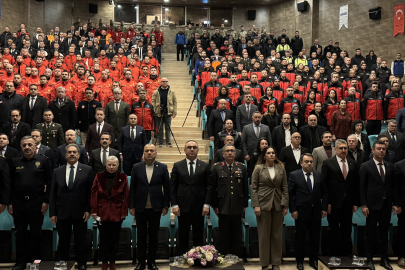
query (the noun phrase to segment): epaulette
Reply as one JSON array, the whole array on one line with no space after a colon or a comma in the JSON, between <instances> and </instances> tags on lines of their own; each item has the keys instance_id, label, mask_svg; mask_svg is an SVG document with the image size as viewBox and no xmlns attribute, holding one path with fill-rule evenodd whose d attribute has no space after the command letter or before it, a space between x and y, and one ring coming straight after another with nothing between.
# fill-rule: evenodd
<instances>
[{"instance_id":1,"label":"epaulette","mask_svg":"<svg viewBox=\"0 0 405 270\"><path fill-rule=\"evenodd\" d=\"M216 162L218 163L214 163L214 166L221 165L223 163L221 162Z\"/></svg>"}]
</instances>

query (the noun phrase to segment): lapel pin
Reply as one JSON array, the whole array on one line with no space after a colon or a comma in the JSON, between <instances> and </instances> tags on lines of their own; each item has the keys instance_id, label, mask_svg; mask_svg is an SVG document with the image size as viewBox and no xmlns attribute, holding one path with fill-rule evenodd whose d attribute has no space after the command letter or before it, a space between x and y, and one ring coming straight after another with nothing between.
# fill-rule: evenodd
<instances>
[{"instance_id":1,"label":"lapel pin","mask_svg":"<svg viewBox=\"0 0 405 270\"><path fill-rule=\"evenodd\" d=\"M121 180L122 179L118 180L121 181Z\"/></svg>"},{"instance_id":2,"label":"lapel pin","mask_svg":"<svg viewBox=\"0 0 405 270\"><path fill-rule=\"evenodd\" d=\"M155 166L158 167L158 164Z\"/></svg>"}]
</instances>

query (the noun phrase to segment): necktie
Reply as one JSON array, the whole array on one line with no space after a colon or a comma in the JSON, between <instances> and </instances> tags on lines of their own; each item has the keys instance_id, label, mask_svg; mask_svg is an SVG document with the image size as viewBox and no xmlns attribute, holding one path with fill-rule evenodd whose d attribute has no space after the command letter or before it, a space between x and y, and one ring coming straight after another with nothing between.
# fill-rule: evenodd
<instances>
[{"instance_id":1,"label":"necktie","mask_svg":"<svg viewBox=\"0 0 405 270\"><path fill-rule=\"evenodd\" d=\"M72 166L74 165L70 166L70 171L69 178L68 187L70 191L73 187L74 181L74 166Z\"/></svg>"},{"instance_id":2,"label":"necktie","mask_svg":"<svg viewBox=\"0 0 405 270\"><path fill-rule=\"evenodd\" d=\"M230 175L232 172L232 165L230 165L228 167Z\"/></svg>"},{"instance_id":3,"label":"necktie","mask_svg":"<svg viewBox=\"0 0 405 270\"><path fill-rule=\"evenodd\" d=\"M49 129L49 124L48 125L47 123L46 128Z\"/></svg>"},{"instance_id":4,"label":"necktie","mask_svg":"<svg viewBox=\"0 0 405 270\"><path fill-rule=\"evenodd\" d=\"M345 160L343 159L341 160L343 164L342 165L342 173L345 180L346 180L347 176L347 169L345 164Z\"/></svg>"},{"instance_id":5,"label":"necktie","mask_svg":"<svg viewBox=\"0 0 405 270\"><path fill-rule=\"evenodd\" d=\"M102 162L103 166L105 166L107 157L107 151L105 150L103 150L103 158Z\"/></svg>"},{"instance_id":6,"label":"necktie","mask_svg":"<svg viewBox=\"0 0 405 270\"><path fill-rule=\"evenodd\" d=\"M380 175L383 182L385 181L385 176L384 172L383 167L382 168L383 163L378 163L379 167Z\"/></svg>"},{"instance_id":7,"label":"necktie","mask_svg":"<svg viewBox=\"0 0 405 270\"><path fill-rule=\"evenodd\" d=\"M247 108L247 113L249 119L250 116L250 107L248 103Z\"/></svg>"},{"instance_id":8,"label":"necktie","mask_svg":"<svg viewBox=\"0 0 405 270\"><path fill-rule=\"evenodd\" d=\"M38 151L38 147L36 147L35 149L35 153L36 155Z\"/></svg>"},{"instance_id":9,"label":"necktie","mask_svg":"<svg viewBox=\"0 0 405 270\"><path fill-rule=\"evenodd\" d=\"M395 134L391 134L393 143L394 148L396 145L396 143Z\"/></svg>"},{"instance_id":10,"label":"necktie","mask_svg":"<svg viewBox=\"0 0 405 270\"><path fill-rule=\"evenodd\" d=\"M192 160L189 164L190 167L189 172L190 176L192 177L194 174L194 170L193 166L194 162Z\"/></svg>"},{"instance_id":11,"label":"necktie","mask_svg":"<svg viewBox=\"0 0 405 270\"><path fill-rule=\"evenodd\" d=\"M116 101L115 110L115 114L118 115L119 107L119 103L120 102Z\"/></svg>"},{"instance_id":12,"label":"necktie","mask_svg":"<svg viewBox=\"0 0 405 270\"><path fill-rule=\"evenodd\" d=\"M310 173L306 173L307 177L307 184L310 191L311 193L313 191L312 187L312 183L310 177L311 174Z\"/></svg>"},{"instance_id":13,"label":"necktie","mask_svg":"<svg viewBox=\"0 0 405 270\"><path fill-rule=\"evenodd\" d=\"M99 124L97 133L99 134L97 135L100 135L101 129L101 124Z\"/></svg>"},{"instance_id":14,"label":"necktie","mask_svg":"<svg viewBox=\"0 0 405 270\"><path fill-rule=\"evenodd\" d=\"M34 106L34 102L35 98L33 97L31 98L30 109L32 110Z\"/></svg>"},{"instance_id":15,"label":"necktie","mask_svg":"<svg viewBox=\"0 0 405 270\"><path fill-rule=\"evenodd\" d=\"M221 117L224 122L225 119L225 111L221 111Z\"/></svg>"},{"instance_id":16,"label":"necktie","mask_svg":"<svg viewBox=\"0 0 405 270\"><path fill-rule=\"evenodd\" d=\"M135 138L134 129L134 128L131 128L131 133L130 137L131 135L131 139L133 142Z\"/></svg>"},{"instance_id":17,"label":"necktie","mask_svg":"<svg viewBox=\"0 0 405 270\"><path fill-rule=\"evenodd\" d=\"M256 127L256 131L255 134L256 132L256 137L259 138L260 132L259 128L261 127L257 126Z\"/></svg>"}]
</instances>

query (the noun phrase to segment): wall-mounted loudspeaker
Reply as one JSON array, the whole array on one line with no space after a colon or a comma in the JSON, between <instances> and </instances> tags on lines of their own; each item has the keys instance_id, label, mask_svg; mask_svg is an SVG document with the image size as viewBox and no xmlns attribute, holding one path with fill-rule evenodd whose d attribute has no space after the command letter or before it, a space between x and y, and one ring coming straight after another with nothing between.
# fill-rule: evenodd
<instances>
[{"instance_id":1,"label":"wall-mounted loudspeaker","mask_svg":"<svg viewBox=\"0 0 405 270\"><path fill-rule=\"evenodd\" d=\"M248 10L248 20L255 20L256 16L256 10Z\"/></svg>"},{"instance_id":2,"label":"wall-mounted loudspeaker","mask_svg":"<svg viewBox=\"0 0 405 270\"><path fill-rule=\"evenodd\" d=\"M98 5L94 4L89 4L89 13L98 13Z\"/></svg>"},{"instance_id":3,"label":"wall-mounted loudspeaker","mask_svg":"<svg viewBox=\"0 0 405 270\"><path fill-rule=\"evenodd\" d=\"M306 1L301 1L303 2L298 2L297 5L297 10L300 12L306 12L308 9L308 2Z\"/></svg>"},{"instance_id":4,"label":"wall-mounted loudspeaker","mask_svg":"<svg viewBox=\"0 0 405 270\"><path fill-rule=\"evenodd\" d=\"M369 17L370 19L375 20L381 19L381 7L377 7L375 8L369 9Z\"/></svg>"}]
</instances>

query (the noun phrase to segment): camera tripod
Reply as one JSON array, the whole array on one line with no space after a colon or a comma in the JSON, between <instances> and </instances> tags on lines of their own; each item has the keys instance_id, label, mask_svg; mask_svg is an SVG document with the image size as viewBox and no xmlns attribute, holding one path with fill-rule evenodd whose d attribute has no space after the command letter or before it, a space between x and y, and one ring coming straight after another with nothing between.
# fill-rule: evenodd
<instances>
[{"instance_id":1,"label":"camera tripod","mask_svg":"<svg viewBox=\"0 0 405 270\"><path fill-rule=\"evenodd\" d=\"M178 145L174 135L171 128L168 124L167 118L163 121L163 115L166 115L166 117L170 117L172 116L167 114L167 108L165 109L161 108L161 120L159 124L158 131L156 136L155 145L156 146L158 139L159 141L159 135L161 131L162 133L162 138L164 133L163 133L162 127L163 129L163 123L168 127L175 143L179 152L180 155L181 153L181 152ZM169 134L166 134L166 138L168 135Z\"/></svg>"}]
</instances>

